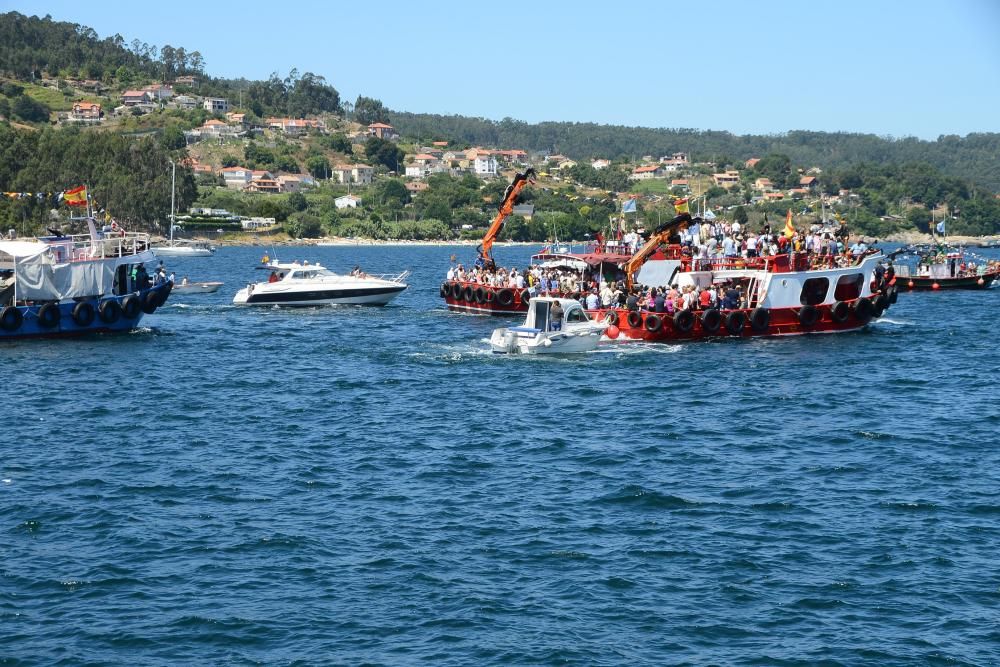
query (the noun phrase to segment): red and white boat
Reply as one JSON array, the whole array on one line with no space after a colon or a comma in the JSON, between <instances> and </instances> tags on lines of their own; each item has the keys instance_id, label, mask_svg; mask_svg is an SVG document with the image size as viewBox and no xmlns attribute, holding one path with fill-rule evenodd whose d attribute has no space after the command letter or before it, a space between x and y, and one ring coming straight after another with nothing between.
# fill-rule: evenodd
<instances>
[{"instance_id":1,"label":"red and white boat","mask_svg":"<svg viewBox=\"0 0 1000 667\"><path fill-rule=\"evenodd\" d=\"M881 290L875 282L875 268L882 259L881 251L870 251L859 257L789 253L757 258L674 259L679 248L664 245L672 234L688 225L692 218L685 213L658 228L642 248L624 266L627 288L631 290L642 265L656 253L665 254L664 265L675 264L670 278L665 284L675 289L718 290L722 286L735 291L729 307L718 305L701 309L691 308L659 313L645 309L605 308L587 311L592 318L604 318L610 325L607 336L614 338L620 335L627 339L660 342L713 338L731 338L843 332L861 329L883 314L896 299L896 288L890 285Z\"/></svg>"},{"instance_id":2,"label":"red and white boat","mask_svg":"<svg viewBox=\"0 0 1000 667\"><path fill-rule=\"evenodd\" d=\"M894 252L890 256L895 274L895 284L901 291L922 291L960 289L972 290L989 288L1000 276L1000 262L965 253L963 249L936 244L923 246L915 245L908 246Z\"/></svg>"}]
</instances>

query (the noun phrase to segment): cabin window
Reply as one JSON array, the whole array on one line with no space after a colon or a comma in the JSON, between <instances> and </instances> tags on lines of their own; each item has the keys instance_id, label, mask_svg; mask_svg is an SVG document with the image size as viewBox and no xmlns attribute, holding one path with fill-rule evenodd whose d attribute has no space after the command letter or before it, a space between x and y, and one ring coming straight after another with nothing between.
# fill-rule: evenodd
<instances>
[{"instance_id":1,"label":"cabin window","mask_svg":"<svg viewBox=\"0 0 1000 667\"><path fill-rule=\"evenodd\" d=\"M863 274L853 274L841 276L838 280L835 292L835 299L839 301L853 300L859 298L864 280Z\"/></svg>"},{"instance_id":2,"label":"cabin window","mask_svg":"<svg viewBox=\"0 0 1000 667\"><path fill-rule=\"evenodd\" d=\"M582 309L578 309L574 308L567 313L565 318L568 323L580 322L584 322L588 319L585 313Z\"/></svg>"},{"instance_id":3,"label":"cabin window","mask_svg":"<svg viewBox=\"0 0 1000 667\"><path fill-rule=\"evenodd\" d=\"M817 305L823 303L829 288L829 279L825 277L809 278L804 282L800 296L800 302L804 305Z\"/></svg>"}]
</instances>

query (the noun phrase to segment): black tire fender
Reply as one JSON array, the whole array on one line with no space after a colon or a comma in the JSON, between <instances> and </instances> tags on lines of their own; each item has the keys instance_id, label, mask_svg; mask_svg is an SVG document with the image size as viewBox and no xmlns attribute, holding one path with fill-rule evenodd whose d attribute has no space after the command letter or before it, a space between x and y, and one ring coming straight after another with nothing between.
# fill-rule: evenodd
<instances>
[{"instance_id":1,"label":"black tire fender","mask_svg":"<svg viewBox=\"0 0 1000 667\"><path fill-rule=\"evenodd\" d=\"M24 317L21 310L14 306L5 306L0 313L0 328L6 331L11 332L16 331L22 325Z\"/></svg>"},{"instance_id":2,"label":"black tire fender","mask_svg":"<svg viewBox=\"0 0 1000 667\"><path fill-rule=\"evenodd\" d=\"M71 311L72 318L75 324L81 327L87 327L91 325L95 319L96 313L94 306L89 302L84 301L76 304Z\"/></svg>"},{"instance_id":3,"label":"black tire fender","mask_svg":"<svg viewBox=\"0 0 1000 667\"><path fill-rule=\"evenodd\" d=\"M689 333L693 328L695 320L695 316L693 311L689 309L685 309L675 313L673 320L673 325L676 330L682 333Z\"/></svg>"},{"instance_id":4,"label":"black tire fender","mask_svg":"<svg viewBox=\"0 0 1000 667\"><path fill-rule=\"evenodd\" d=\"M741 311L732 311L726 316L725 323L726 328L729 333L735 336L741 336L746 325L746 315Z\"/></svg>"},{"instance_id":5,"label":"black tire fender","mask_svg":"<svg viewBox=\"0 0 1000 667\"><path fill-rule=\"evenodd\" d=\"M722 319L720 311L714 307L703 312L700 318L701 328L706 332L712 334L716 333L719 329L722 323Z\"/></svg>"},{"instance_id":6,"label":"black tire fender","mask_svg":"<svg viewBox=\"0 0 1000 667\"><path fill-rule=\"evenodd\" d=\"M754 308L750 315L750 323L752 330L759 333L765 331L768 327L770 323L770 313L768 309L759 306Z\"/></svg>"},{"instance_id":7,"label":"black tire fender","mask_svg":"<svg viewBox=\"0 0 1000 667\"><path fill-rule=\"evenodd\" d=\"M38 317L39 325L45 328L55 328L59 323L61 316L58 303L50 302L42 305L38 312Z\"/></svg>"},{"instance_id":8,"label":"black tire fender","mask_svg":"<svg viewBox=\"0 0 1000 667\"><path fill-rule=\"evenodd\" d=\"M804 305L798 310L797 317L800 325L804 328L811 328L818 322L820 314L818 309L812 305Z\"/></svg>"},{"instance_id":9,"label":"black tire fender","mask_svg":"<svg viewBox=\"0 0 1000 667\"><path fill-rule=\"evenodd\" d=\"M138 296L131 294L123 299L121 303L122 314L127 319L136 319L141 311L141 304Z\"/></svg>"},{"instance_id":10,"label":"black tire fender","mask_svg":"<svg viewBox=\"0 0 1000 667\"><path fill-rule=\"evenodd\" d=\"M644 324L645 330L654 333L658 332L662 327L662 321L659 315L652 313L646 315Z\"/></svg>"}]
</instances>

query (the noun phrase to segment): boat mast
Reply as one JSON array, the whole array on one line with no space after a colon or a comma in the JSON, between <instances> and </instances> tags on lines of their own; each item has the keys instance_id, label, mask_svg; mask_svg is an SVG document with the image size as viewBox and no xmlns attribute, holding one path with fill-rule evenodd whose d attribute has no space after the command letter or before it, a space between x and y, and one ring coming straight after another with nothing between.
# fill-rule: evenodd
<instances>
[{"instance_id":1,"label":"boat mast","mask_svg":"<svg viewBox=\"0 0 1000 667\"><path fill-rule=\"evenodd\" d=\"M169 160L172 166L171 191L171 201L170 226L169 237L171 247L173 244L174 223L175 217L175 186L176 164L173 160Z\"/></svg>"}]
</instances>

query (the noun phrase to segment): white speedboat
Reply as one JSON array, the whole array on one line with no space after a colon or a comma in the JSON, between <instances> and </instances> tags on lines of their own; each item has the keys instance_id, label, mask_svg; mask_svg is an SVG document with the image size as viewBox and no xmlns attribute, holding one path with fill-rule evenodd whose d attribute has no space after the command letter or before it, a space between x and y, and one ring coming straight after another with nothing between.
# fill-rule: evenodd
<instances>
[{"instance_id":1,"label":"white speedboat","mask_svg":"<svg viewBox=\"0 0 1000 667\"><path fill-rule=\"evenodd\" d=\"M272 261L258 268L270 269L272 273L269 281L253 283L238 291L232 302L237 305L296 306L328 305L332 304L385 305L408 287L404 281L410 272L406 271L396 275L368 275L358 271L348 275L337 274L318 264L300 263L284 263Z\"/></svg>"},{"instance_id":2,"label":"white speedboat","mask_svg":"<svg viewBox=\"0 0 1000 667\"><path fill-rule=\"evenodd\" d=\"M596 348L609 324L591 320L578 300L549 297L535 297L530 299L526 319L523 325L495 329L490 340L493 353L552 354L561 354L587 352ZM552 308L557 302L562 308L562 316L556 320L552 314Z\"/></svg>"},{"instance_id":3,"label":"white speedboat","mask_svg":"<svg viewBox=\"0 0 1000 667\"><path fill-rule=\"evenodd\" d=\"M225 283L215 281L197 282L182 282L174 285L173 292L176 294L197 294L214 293Z\"/></svg>"}]
</instances>

